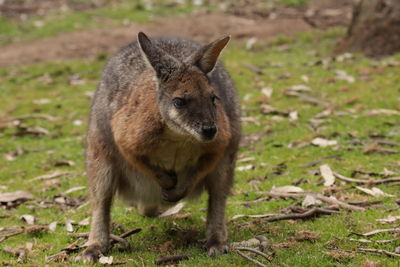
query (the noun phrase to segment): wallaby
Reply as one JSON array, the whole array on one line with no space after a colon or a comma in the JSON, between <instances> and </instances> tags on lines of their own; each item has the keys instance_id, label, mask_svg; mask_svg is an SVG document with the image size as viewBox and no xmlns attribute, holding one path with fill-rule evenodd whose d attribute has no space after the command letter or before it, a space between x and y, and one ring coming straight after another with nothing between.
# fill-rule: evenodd
<instances>
[{"instance_id":1,"label":"wallaby","mask_svg":"<svg viewBox=\"0 0 400 267\"><path fill-rule=\"evenodd\" d=\"M209 193L206 232L208 254L212 256L227 252L225 217L226 200L233 182L233 175L240 136L240 111L235 89L231 78L218 59L220 53L231 37L224 37L204 46L191 41L176 37L165 37L149 38L140 31L137 41L122 48L105 66L101 80L93 100L87 137L86 165L92 204L92 216L88 247L78 256L86 262L96 262L100 254L106 252L109 246L111 207L113 198L116 193L129 203L135 206L140 214L148 216L156 216L182 199L191 199L199 195L204 189Z\"/></svg>"}]
</instances>

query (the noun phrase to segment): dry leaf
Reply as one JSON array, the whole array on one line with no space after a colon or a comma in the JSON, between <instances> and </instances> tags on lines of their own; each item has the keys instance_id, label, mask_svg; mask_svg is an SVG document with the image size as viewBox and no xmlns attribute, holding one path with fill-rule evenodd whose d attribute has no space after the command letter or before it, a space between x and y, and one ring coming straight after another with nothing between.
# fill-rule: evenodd
<instances>
[{"instance_id":1,"label":"dry leaf","mask_svg":"<svg viewBox=\"0 0 400 267\"><path fill-rule=\"evenodd\" d=\"M14 192L0 193L0 202L7 202L24 201L33 199L33 197L30 193L22 191L16 191Z\"/></svg>"},{"instance_id":2,"label":"dry leaf","mask_svg":"<svg viewBox=\"0 0 400 267\"><path fill-rule=\"evenodd\" d=\"M54 232L56 229L58 223L56 221L51 223L48 225L49 230L52 232Z\"/></svg>"},{"instance_id":3,"label":"dry leaf","mask_svg":"<svg viewBox=\"0 0 400 267\"><path fill-rule=\"evenodd\" d=\"M105 257L106 256L101 256L99 259L99 263L102 264L106 264L111 265L113 262L113 256Z\"/></svg>"},{"instance_id":4,"label":"dry leaf","mask_svg":"<svg viewBox=\"0 0 400 267\"><path fill-rule=\"evenodd\" d=\"M391 224L397 221L398 220L400 220L400 216L394 216L390 215L386 218L380 219L376 219L376 221L377 221L384 224Z\"/></svg>"},{"instance_id":5,"label":"dry leaf","mask_svg":"<svg viewBox=\"0 0 400 267\"><path fill-rule=\"evenodd\" d=\"M334 250L332 251L326 252L327 255L335 259L336 260L340 260L354 258L355 256L355 252L350 252L342 250Z\"/></svg>"},{"instance_id":6,"label":"dry leaf","mask_svg":"<svg viewBox=\"0 0 400 267\"><path fill-rule=\"evenodd\" d=\"M82 126L83 125L83 121L81 120L74 120L73 123L74 126Z\"/></svg>"},{"instance_id":7,"label":"dry leaf","mask_svg":"<svg viewBox=\"0 0 400 267\"><path fill-rule=\"evenodd\" d=\"M388 194L384 192L380 189L376 187L370 188L372 189L365 188L358 186L356 186L356 188L362 191L367 194L371 195L375 197L382 197L380 196L389 197L394 197L394 195Z\"/></svg>"},{"instance_id":8,"label":"dry leaf","mask_svg":"<svg viewBox=\"0 0 400 267\"><path fill-rule=\"evenodd\" d=\"M78 225L84 226L89 225L90 222L90 218L88 217L84 219L79 222L78 221Z\"/></svg>"},{"instance_id":9,"label":"dry leaf","mask_svg":"<svg viewBox=\"0 0 400 267\"><path fill-rule=\"evenodd\" d=\"M312 145L323 147L332 146L336 145L339 143L335 140L329 140L322 138L316 137L318 138L313 139L311 142Z\"/></svg>"},{"instance_id":10,"label":"dry leaf","mask_svg":"<svg viewBox=\"0 0 400 267\"><path fill-rule=\"evenodd\" d=\"M337 70L336 73L336 79L339 80L344 80L350 83L354 83L355 82L355 78L354 77L347 74L348 73L342 70Z\"/></svg>"},{"instance_id":11,"label":"dry leaf","mask_svg":"<svg viewBox=\"0 0 400 267\"><path fill-rule=\"evenodd\" d=\"M247 50L251 50L255 43L256 43L257 39L258 38L253 37L249 39L246 41L246 48Z\"/></svg>"},{"instance_id":12,"label":"dry leaf","mask_svg":"<svg viewBox=\"0 0 400 267\"><path fill-rule=\"evenodd\" d=\"M316 206L322 204L322 202L320 200L316 199L315 195L311 194L307 194L304 199L302 203L302 207L308 208L306 207Z\"/></svg>"},{"instance_id":13,"label":"dry leaf","mask_svg":"<svg viewBox=\"0 0 400 267\"><path fill-rule=\"evenodd\" d=\"M306 231L296 231L296 235L295 237L291 237L287 238L287 240L296 241L309 241L313 242L319 238L320 236L320 234L316 232Z\"/></svg>"},{"instance_id":14,"label":"dry leaf","mask_svg":"<svg viewBox=\"0 0 400 267\"><path fill-rule=\"evenodd\" d=\"M42 180L51 179L61 176L66 175L71 173L67 171L63 171L57 170L50 173L43 175L30 179L30 181Z\"/></svg>"},{"instance_id":15,"label":"dry leaf","mask_svg":"<svg viewBox=\"0 0 400 267\"><path fill-rule=\"evenodd\" d=\"M232 242L230 245L230 247L253 247L260 246L265 247L268 245L268 241L266 237L262 235L257 235L259 236L255 236L255 237L245 241L236 242Z\"/></svg>"},{"instance_id":16,"label":"dry leaf","mask_svg":"<svg viewBox=\"0 0 400 267\"><path fill-rule=\"evenodd\" d=\"M304 192L304 190L302 188L294 186L288 185L289 186L276 187L272 186L274 187L270 190L270 193L297 193Z\"/></svg>"},{"instance_id":17,"label":"dry leaf","mask_svg":"<svg viewBox=\"0 0 400 267\"><path fill-rule=\"evenodd\" d=\"M64 192L64 194L69 194L73 192L79 191L87 188L85 187L87 186L76 186L78 187L74 187L69 189Z\"/></svg>"},{"instance_id":18,"label":"dry leaf","mask_svg":"<svg viewBox=\"0 0 400 267\"><path fill-rule=\"evenodd\" d=\"M371 110L365 111L364 115L367 116L371 116L388 115L400 115L400 111L387 109L375 109Z\"/></svg>"},{"instance_id":19,"label":"dry leaf","mask_svg":"<svg viewBox=\"0 0 400 267\"><path fill-rule=\"evenodd\" d=\"M45 99L36 99L31 102L38 105L48 104L52 102L50 99L43 98Z\"/></svg>"},{"instance_id":20,"label":"dry leaf","mask_svg":"<svg viewBox=\"0 0 400 267\"><path fill-rule=\"evenodd\" d=\"M362 263L361 267L379 267L381 266L380 262L376 262L371 260L368 260L368 259Z\"/></svg>"},{"instance_id":21,"label":"dry leaf","mask_svg":"<svg viewBox=\"0 0 400 267\"><path fill-rule=\"evenodd\" d=\"M292 85L294 86L288 87L288 90L295 91L312 91L312 90L309 86L305 85Z\"/></svg>"},{"instance_id":22,"label":"dry leaf","mask_svg":"<svg viewBox=\"0 0 400 267\"><path fill-rule=\"evenodd\" d=\"M269 98L271 98L273 92L273 88L269 87L266 87L261 89L262 94Z\"/></svg>"},{"instance_id":23,"label":"dry leaf","mask_svg":"<svg viewBox=\"0 0 400 267\"><path fill-rule=\"evenodd\" d=\"M73 228L72 224L73 220L69 219L66 219L65 222L65 226L67 231L69 232L73 232Z\"/></svg>"},{"instance_id":24,"label":"dry leaf","mask_svg":"<svg viewBox=\"0 0 400 267\"><path fill-rule=\"evenodd\" d=\"M254 169L256 167L252 164L247 164L249 165L240 166L236 167L236 171L245 171Z\"/></svg>"},{"instance_id":25,"label":"dry leaf","mask_svg":"<svg viewBox=\"0 0 400 267\"><path fill-rule=\"evenodd\" d=\"M170 216L177 213L184 207L186 203L185 202L181 202L172 207L168 209L158 216L159 217L165 217Z\"/></svg>"},{"instance_id":26,"label":"dry leaf","mask_svg":"<svg viewBox=\"0 0 400 267\"><path fill-rule=\"evenodd\" d=\"M298 120L298 112L296 111L291 111L289 114L289 118L291 122L294 122Z\"/></svg>"},{"instance_id":27,"label":"dry leaf","mask_svg":"<svg viewBox=\"0 0 400 267\"><path fill-rule=\"evenodd\" d=\"M31 215L27 214L23 215L21 217L22 221L23 220L28 224L30 225L34 225L35 223L35 217Z\"/></svg>"},{"instance_id":28,"label":"dry leaf","mask_svg":"<svg viewBox=\"0 0 400 267\"><path fill-rule=\"evenodd\" d=\"M335 182L335 176L334 176L332 171L328 164L325 164L320 166L320 172L322 177L324 178L325 182L324 181L324 186L332 186Z\"/></svg>"}]
</instances>

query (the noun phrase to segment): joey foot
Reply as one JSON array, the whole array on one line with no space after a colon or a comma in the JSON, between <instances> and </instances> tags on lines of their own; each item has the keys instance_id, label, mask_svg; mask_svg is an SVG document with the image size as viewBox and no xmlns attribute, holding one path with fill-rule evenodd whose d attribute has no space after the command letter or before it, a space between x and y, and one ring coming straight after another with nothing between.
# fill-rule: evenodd
<instances>
[{"instance_id":1,"label":"joey foot","mask_svg":"<svg viewBox=\"0 0 400 267\"><path fill-rule=\"evenodd\" d=\"M166 190L168 189L162 189L162 198L164 201L171 202L177 202L183 198L186 195L184 191L182 192L183 191L178 189L180 188L173 188L173 189Z\"/></svg>"},{"instance_id":2,"label":"joey foot","mask_svg":"<svg viewBox=\"0 0 400 267\"><path fill-rule=\"evenodd\" d=\"M81 253L76 257L75 256L75 261L82 261L85 263L95 263L98 261L102 254L102 250L100 245L96 244L91 244L93 245L90 245Z\"/></svg>"},{"instance_id":3,"label":"joey foot","mask_svg":"<svg viewBox=\"0 0 400 267\"><path fill-rule=\"evenodd\" d=\"M173 171L164 170L157 173L156 176L163 190L171 190L176 187L178 181L177 174Z\"/></svg>"}]
</instances>

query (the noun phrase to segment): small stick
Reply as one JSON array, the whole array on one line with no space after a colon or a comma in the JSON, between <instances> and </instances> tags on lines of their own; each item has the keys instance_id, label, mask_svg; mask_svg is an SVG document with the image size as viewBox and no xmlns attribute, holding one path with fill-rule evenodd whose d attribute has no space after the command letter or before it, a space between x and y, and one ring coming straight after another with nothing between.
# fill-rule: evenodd
<instances>
[{"instance_id":1,"label":"small stick","mask_svg":"<svg viewBox=\"0 0 400 267\"><path fill-rule=\"evenodd\" d=\"M0 238L0 243L1 243L11 237L14 236L24 233L24 229L23 229L16 231L5 235Z\"/></svg>"},{"instance_id":2,"label":"small stick","mask_svg":"<svg viewBox=\"0 0 400 267\"><path fill-rule=\"evenodd\" d=\"M387 240L376 240L360 239L356 239L350 238L349 240L351 241L363 243L379 243L383 244L384 243L388 243L396 241L400 239L400 238L398 238Z\"/></svg>"},{"instance_id":3,"label":"small stick","mask_svg":"<svg viewBox=\"0 0 400 267\"><path fill-rule=\"evenodd\" d=\"M263 219L264 221L271 222L282 220L294 220L310 218L319 215L324 215L322 214L329 215L339 213L338 211L320 208L313 208L303 213L297 214L291 214L278 216L272 217L267 218Z\"/></svg>"},{"instance_id":4,"label":"small stick","mask_svg":"<svg viewBox=\"0 0 400 267\"><path fill-rule=\"evenodd\" d=\"M365 252L371 252L376 253L383 254L394 257L400 257L400 254L395 253L385 250L379 249L365 248L359 247L358 250Z\"/></svg>"},{"instance_id":5,"label":"small stick","mask_svg":"<svg viewBox=\"0 0 400 267\"><path fill-rule=\"evenodd\" d=\"M119 236L112 234L110 234L110 238L111 240L110 245L112 246L117 243L121 243L124 247L125 249L130 247L129 243L124 239L132 235L141 231L141 228L136 228L122 234ZM81 233L71 233L70 235L75 237L82 238L88 238L89 236L89 232L85 232Z\"/></svg>"},{"instance_id":6,"label":"small stick","mask_svg":"<svg viewBox=\"0 0 400 267\"><path fill-rule=\"evenodd\" d=\"M10 254L14 255L18 257L17 262L20 263L24 263L26 259L26 250L22 248L16 249L15 249L8 247L3 247L3 251Z\"/></svg>"},{"instance_id":7,"label":"small stick","mask_svg":"<svg viewBox=\"0 0 400 267\"><path fill-rule=\"evenodd\" d=\"M191 255L186 254L184 255L180 255L164 256L160 256L157 260L156 258L155 264L160 265L170 262L178 262L182 260L188 260Z\"/></svg>"},{"instance_id":8,"label":"small stick","mask_svg":"<svg viewBox=\"0 0 400 267\"><path fill-rule=\"evenodd\" d=\"M400 232L400 228L390 228L386 229L379 229L368 232L363 234L355 233L350 233L350 235L364 236L365 237L371 236L379 233L386 232Z\"/></svg>"},{"instance_id":9,"label":"small stick","mask_svg":"<svg viewBox=\"0 0 400 267\"><path fill-rule=\"evenodd\" d=\"M120 235L121 238L125 238L137 233L138 233L143 229L139 228L134 228L136 229L133 229L124 233Z\"/></svg>"},{"instance_id":10,"label":"small stick","mask_svg":"<svg viewBox=\"0 0 400 267\"><path fill-rule=\"evenodd\" d=\"M233 251L242 257L250 261L259 266L266 267L266 265L262 263L257 260L250 257L241 252L241 251L233 249Z\"/></svg>"},{"instance_id":11,"label":"small stick","mask_svg":"<svg viewBox=\"0 0 400 267\"><path fill-rule=\"evenodd\" d=\"M330 204L333 205L337 205L342 208L344 208L355 211L363 211L366 209L364 208L348 204L344 202L332 198L326 197L320 194L316 194L315 197L320 200Z\"/></svg>"},{"instance_id":12,"label":"small stick","mask_svg":"<svg viewBox=\"0 0 400 267\"><path fill-rule=\"evenodd\" d=\"M253 248L245 247L234 247L234 249L242 251L249 251L259 255L265 258L266 260L271 261L268 255L264 253L259 250Z\"/></svg>"},{"instance_id":13,"label":"small stick","mask_svg":"<svg viewBox=\"0 0 400 267\"><path fill-rule=\"evenodd\" d=\"M369 180L363 179L358 179L346 177L338 173L334 172L333 171L334 176L340 180L348 182L363 184L373 185L377 185L382 184L396 182L400 182L400 177L395 177L384 179L367 179Z\"/></svg>"},{"instance_id":14,"label":"small stick","mask_svg":"<svg viewBox=\"0 0 400 267\"><path fill-rule=\"evenodd\" d=\"M111 243L112 245L116 243L121 243L124 247L125 249L129 248L129 243L123 238L119 236L112 234L110 234ZM89 233L88 232L84 232L82 233L73 233L69 234L69 235L80 238L87 238L89 237Z\"/></svg>"}]
</instances>

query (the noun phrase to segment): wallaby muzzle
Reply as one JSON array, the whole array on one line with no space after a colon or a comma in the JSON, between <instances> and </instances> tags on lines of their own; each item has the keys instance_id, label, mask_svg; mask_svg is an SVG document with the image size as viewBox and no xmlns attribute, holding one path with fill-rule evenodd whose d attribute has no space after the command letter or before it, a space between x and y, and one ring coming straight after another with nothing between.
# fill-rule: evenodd
<instances>
[{"instance_id":1,"label":"wallaby muzzle","mask_svg":"<svg viewBox=\"0 0 400 267\"><path fill-rule=\"evenodd\" d=\"M217 128L215 125L203 125L201 129L201 133L203 140L208 141L209 141L213 140L216 135L218 129Z\"/></svg>"}]
</instances>

